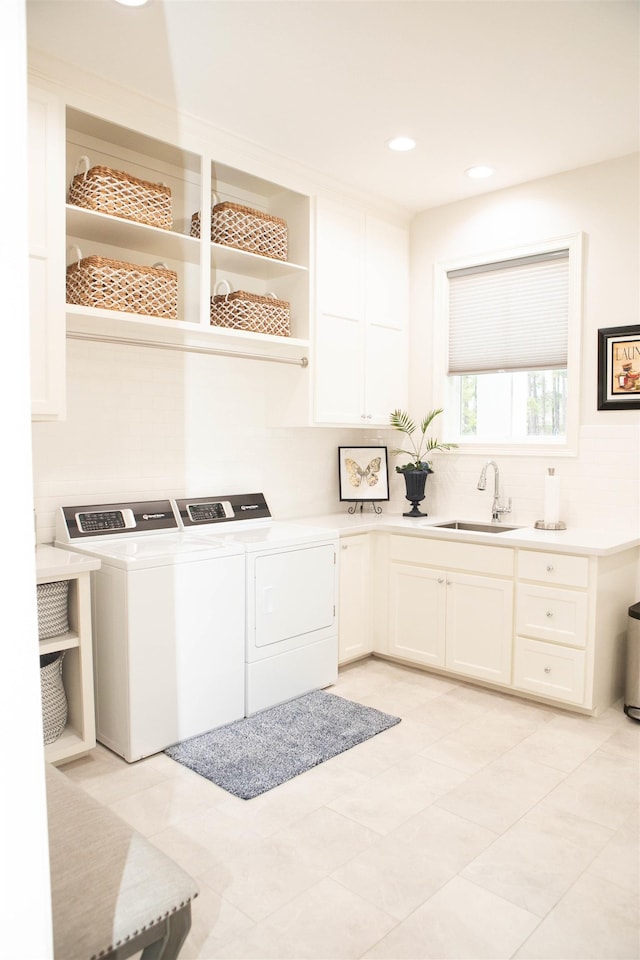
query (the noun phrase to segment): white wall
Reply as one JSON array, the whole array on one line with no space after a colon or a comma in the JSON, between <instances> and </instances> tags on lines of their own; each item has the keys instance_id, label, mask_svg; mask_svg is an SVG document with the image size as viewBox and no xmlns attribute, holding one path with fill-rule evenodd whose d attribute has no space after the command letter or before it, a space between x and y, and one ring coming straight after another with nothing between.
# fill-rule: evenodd
<instances>
[{"instance_id":1,"label":"white wall","mask_svg":"<svg viewBox=\"0 0 640 960\"><path fill-rule=\"evenodd\" d=\"M339 444L367 442L358 431L282 427L271 400L304 392L310 371L297 366L118 345L67 341L67 420L33 423L33 451L39 543L53 540L55 510L58 505L188 495L218 495L263 490L275 517L288 518L347 509L338 502L337 449Z\"/></svg>"},{"instance_id":2,"label":"white wall","mask_svg":"<svg viewBox=\"0 0 640 960\"><path fill-rule=\"evenodd\" d=\"M4 732L2 788L0 792L0 861L3 880L0 913L3 957L43 960L53 956L51 921L49 870L35 588L35 562L31 494L28 283L27 264L27 186L25 16L23 0L11 0L3 5L0 38L0 83L3 90L12 92L3 99L3 136L12 148L0 151L0 179L4 186L3 209L9 229L3 231L0 243L0 278L3 294L4 331L4 367L0 385L0 403L4 413L0 427L4 466L0 474L0 492L4 506L3 527L5 554L2 572L5 667L0 709L0 721Z\"/></svg>"},{"instance_id":3,"label":"white wall","mask_svg":"<svg viewBox=\"0 0 640 960\"><path fill-rule=\"evenodd\" d=\"M542 516L544 475L549 464L561 478L563 518L573 526L614 526L638 535L640 528L640 411L597 411L597 329L640 323L639 272L640 256L639 183L639 157L635 154L434 209L417 215L412 226L412 280L411 407L417 417L432 406L433 266L438 262L493 251L583 231L586 243L583 311L579 455L571 457L518 457L496 452L505 494L513 499L512 521L527 525ZM489 516L492 490L480 494L475 488L484 457L455 452L438 456L435 475L429 479L433 512L454 512L468 517Z\"/></svg>"},{"instance_id":4,"label":"white wall","mask_svg":"<svg viewBox=\"0 0 640 960\"><path fill-rule=\"evenodd\" d=\"M68 341L68 419L60 423L35 423L32 431L39 542L51 541L56 505L185 494L219 494L264 489L275 516L288 518L347 509L338 502L337 446L349 443L369 444L379 437L391 448L399 443L397 433L283 427L274 399L304 395L309 371L286 365L167 352L144 348ZM415 219L412 231L412 413L417 419L432 406L431 389L432 281L435 262L582 231L586 239L580 442L578 456L552 460L563 484L563 518L573 526L613 526L638 533L640 526L640 411L597 411L597 329L639 322L638 156L614 160L422 213ZM480 494L475 487L484 457L455 453L437 454L425 504L429 514L453 513L469 517L489 517L491 490ZM512 522L529 525L542 516L543 480L549 458L507 456L498 454L505 494L513 498ZM393 473L396 460L390 457L391 513L404 509L402 478Z\"/></svg>"}]
</instances>

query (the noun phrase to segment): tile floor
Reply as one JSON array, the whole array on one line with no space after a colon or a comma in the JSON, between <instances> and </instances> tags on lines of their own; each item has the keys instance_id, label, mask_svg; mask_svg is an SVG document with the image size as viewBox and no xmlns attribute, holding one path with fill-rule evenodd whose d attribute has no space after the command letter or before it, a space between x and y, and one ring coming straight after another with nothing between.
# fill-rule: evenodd
<instances>
[{"instance_id":1,"label":"tile floor","mask_svg":"<svg viewBox=\"0 0 640 960\"><path fill-rule=\"evenodd\" d=\"M130 766L102 747L62 769L86 791L101 800L187 869L199 882L201 893L194 903L192 928L180 960L248 958L466 958L598 958L640 958L639 815L640 725L625 718L620 705L594 720L371 658L343 669L332 692L401 716L401 724L250 802L239 800L161 754Z\"/></svg>"}]
</instances>

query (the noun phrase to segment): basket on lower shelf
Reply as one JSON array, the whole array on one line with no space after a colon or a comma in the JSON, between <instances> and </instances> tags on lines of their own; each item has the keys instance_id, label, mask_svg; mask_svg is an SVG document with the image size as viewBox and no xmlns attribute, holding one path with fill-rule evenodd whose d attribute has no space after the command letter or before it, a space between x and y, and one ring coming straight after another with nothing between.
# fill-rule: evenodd
<instances>
[{"instance_id":1,"label":"basket on lower shelf","mask_svg":"<svg viewBox=\"0 0 640 960\"><path fill-rule=\"evenodd\" d=\"M89 158L83 155L78 161L75 174L71 183L68 195L68 202L74 205L167 230L172 228L171 189L165 185L140 179L125 172L102 166L89 167ZM78 172L83 164L84 172Z\"/></svg>"},{"instance_id":2,"label":"basket on lower shelf","mask_svg":"<svg viewBox=\"0 0 640 960\"><path fill-rule=\"evenodd\" d=\"M64 634L69 630L68 615L68 602L69 584L68 580L37 584L37 603L38 631L39 641Z\"/></svg>"},{"instance_id":3,"label":"basket on lower shelf","mask_svg":"<svg viewBox=\"0 0 640 960\"><path fill-rule=\"evenodd\" d=\"M218 294L216 289L216 293L211 299L211 307L210 316L212 325L258 333L286 337L290 336L290 304L271 295L264 296L242 291L231 292L230 287L225 294Z\"/></svg>"},{"instance_id":4,"label":"basket on lower shelf","mask_svg":"<svg viewBox=\"0 0 640 960\"><path fill-rule=\"evenodd\" d=\"M95 256L84 258L80 256L79 261L67 267L66 280L66 297L67 303L152 316L168 319L177 319L177 273L162 265L146 266Z\"/></svg>"},{"instance_id":5,"label":"basket on lower shelf","mask_svg":"<svg viewBox=\"0 0 640 960\"><path fill-rule=\"evenodd\" d=\"M231 202L222 202L214 205L211 212L211 241L223 245L283 261L287 261L287 224L285 219ZM200 213L193 213L191 220L191 235L199 238L201 233Z\"/></svg>"},{"instance_id":6,"label":"basket on lower shelf","mask_svg":"<svg viewBox=\"0 0 640 960\"><path fill-rule=\"evenodd\" d=\"M40 673L44 744L50 744L57 740L63 732L66 725L68 713L68 704L62 678L62 667L64 652L57 652L49 654L45 654L40 657Z\"/></svg>"}]
</instances>

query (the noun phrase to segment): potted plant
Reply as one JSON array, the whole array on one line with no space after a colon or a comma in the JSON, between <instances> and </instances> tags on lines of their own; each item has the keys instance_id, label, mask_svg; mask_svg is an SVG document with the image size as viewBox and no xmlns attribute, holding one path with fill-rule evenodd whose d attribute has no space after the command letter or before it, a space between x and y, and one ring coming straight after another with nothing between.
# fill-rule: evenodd
<instances>
[{"instance_id":1,"label":"potted plant","mask_svg":"<svg viewBox=\"0 0 640 960\"><path fill-rule=\"evenodd\" d=\"M396 410L391 413L389 422L393 428L405 434L409 441L410 449L400 448L390 451L394 455L406 454L411 458L407 463L396 466L396 472L404 474L406 489L406 498L412 503L412 510L402 515L412 517L418 517L428 515L419 511L418 505L424 499L426 480L429 474L433 472L431 460L427 458L427 454L436 450L449 450L458 446L454 443L441 443L437 438L425 436L435 418L443 412L443 408L436 408L425 415L420 424L420 434L415 438L417 427L406 411Z\"/></svg>"}]
</instances>

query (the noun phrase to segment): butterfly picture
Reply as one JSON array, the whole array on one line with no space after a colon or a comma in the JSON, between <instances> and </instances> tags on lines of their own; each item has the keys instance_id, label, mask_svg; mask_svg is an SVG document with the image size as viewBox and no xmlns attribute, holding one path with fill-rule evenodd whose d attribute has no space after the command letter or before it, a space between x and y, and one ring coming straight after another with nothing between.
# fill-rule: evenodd
<instances>
[{"instance_id":1,"label":"butterfly picture","mask_svg":"<svg viewBox=\"0 0 640 960\"><path fill-rule=\"evenodd\" d=\"M378 482L381 463L381 457L374 457L364 469L354 460L350 458L345 458L345 465L350 484L357 489L364 480L370 486L375 486Z\"/></svg>"},{"instance_id":2,"label":"butterfly picture","mask_svg":"<svg viewBox=\"0 0 640 960\"><path fill-rule=\"evenodd\" d=\"M378 446L338 447L340 500L355 502L389 500L389 490L387 448Z\"/></svg>"}]
</instances>

